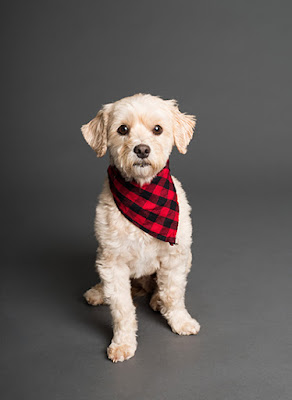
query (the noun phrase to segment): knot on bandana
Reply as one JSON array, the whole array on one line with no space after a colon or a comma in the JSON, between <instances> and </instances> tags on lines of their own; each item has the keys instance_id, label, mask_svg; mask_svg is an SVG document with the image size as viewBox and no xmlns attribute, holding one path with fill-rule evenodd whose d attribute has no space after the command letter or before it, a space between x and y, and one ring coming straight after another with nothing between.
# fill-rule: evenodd
<instances>
[{"instance_id":1,"label":"knot on bandana","mask_svg":"<svg viewBox=\"0 0 292 400\"><path fill-rule=\"evenodd\" d=\"M176 190L170 174L169 165L169 160L166 165L153 179L149 184L145 184L141 188L134 180L130 181L126 181L115 166L109 166L108 171L108 175L110 187L115 202L119 210L128 220L148 234L160 240L174 244L177 232L179 213L179 208Z\"/></svg>"}]
</instances>

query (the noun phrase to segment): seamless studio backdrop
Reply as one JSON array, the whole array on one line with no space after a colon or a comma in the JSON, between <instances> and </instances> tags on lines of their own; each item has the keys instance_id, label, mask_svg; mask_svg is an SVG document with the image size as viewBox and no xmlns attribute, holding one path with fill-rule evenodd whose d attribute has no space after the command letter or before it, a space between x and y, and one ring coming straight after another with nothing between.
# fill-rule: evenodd
<instances>
[{"instance_id":1,"label":"seamless studio backdrop","mask_svg":"<svg viewBox=\"0 0 292 400\"><path fill-rule=\"evenodd\" d=\"M57 399L197 399L204 400L291 399L291 300L292 227L291 86L291 3L287 1L212 1L122 1L5 2L2 6L2 104L3 241L1 275L1 398L8 400L23 398L48 400ZM139 346L135 358L116 366L107 360L105 350L111 339L111 320L108 306L96 308L85 305L82 293L97 281L94 266L96 246L93 229L95 207L108 164L108 155L99 160L82 138L80 127L94 116L101 105L138 92L178 99L181 111L197 115L198 124L187 154L183 156L174 149L170 162L171 172L181 181L190 201L194 228L193 265L187 286L186 301L189 311L203 326L197 337L180 337L172 333L163 318L149 308L147 298L137 300Z\"/></svg>"}]
</instances>

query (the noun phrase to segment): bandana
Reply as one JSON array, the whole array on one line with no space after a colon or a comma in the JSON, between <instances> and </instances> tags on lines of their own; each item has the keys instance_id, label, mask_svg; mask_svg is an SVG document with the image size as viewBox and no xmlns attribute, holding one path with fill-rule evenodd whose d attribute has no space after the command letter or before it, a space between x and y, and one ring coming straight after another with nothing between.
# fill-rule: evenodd
<instances>
[{"instance_id":1,"label":"bandana","mask_svg":"<svg viewBox=\"0 0 292 400\"><path fill-rule=\"evenodd\" d=\"M110 188L117 206L120 211L128 220L148 234L162 241L168 242L172 245L175 244L179 215L179 206L178 204L176 190L170 174L169 165L169 160L166 165L154 178L149 184L145 184L141 187L133 180L129 182L122 177L118 169L114 166L109 166L108 173Z\"/></svg>"}]
</instances>

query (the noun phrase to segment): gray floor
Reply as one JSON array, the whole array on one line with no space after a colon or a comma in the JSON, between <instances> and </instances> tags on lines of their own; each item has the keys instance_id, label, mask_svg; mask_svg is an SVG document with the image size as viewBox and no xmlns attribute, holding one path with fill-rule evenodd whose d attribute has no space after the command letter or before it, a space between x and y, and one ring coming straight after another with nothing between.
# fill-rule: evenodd
<instances>
[{"instance_id":1,"label":"gray floor","mask_svg":"<svg viewBox=\"0 0 292 400\"><path fill-rule=\"evenodd\" d=\"M29 237L24 237L16 249L10 249L6 264L2 271L2 341L4 348L1 355L4 400L27 399L34 400L71 399L189 399L228 400L241 399L290 400L292 396L291 375L291 295L292 232L291 195L264 193L256 195L222 194L218 193L191 195L195 230L194 261L188 284L186 300L189 311L201 322L202 330L197 337L180 337L172 333L161 316L150 309L145 298L137 300L137 310L139 325L138 349L135 357L127 362L114 364L107 360L105 350L111 339L111 321L108 306L90 307L82 299L82 292L96 281L93 265L94 261L95 243L89 225L80 223L80 230L69 229L52 229Z\"/></svg>"}]
</instances>

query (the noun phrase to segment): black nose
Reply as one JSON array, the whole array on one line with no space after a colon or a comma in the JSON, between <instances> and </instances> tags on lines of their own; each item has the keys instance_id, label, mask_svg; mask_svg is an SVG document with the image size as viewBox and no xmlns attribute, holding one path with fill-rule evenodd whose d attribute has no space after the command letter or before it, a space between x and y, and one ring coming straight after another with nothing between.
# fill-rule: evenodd
<instances>
[{"instance_id":1,"label":"black nose","mask_svg":"<svg viewBox=\"0 0 292 400\"><path fill-rule=\"evenodd\" d=\"M140 144L140 145L135 146L133 151L138 157L143 159L148 157L151 150L149 146L144 144Z\"/></svg>"}]
</instances>

